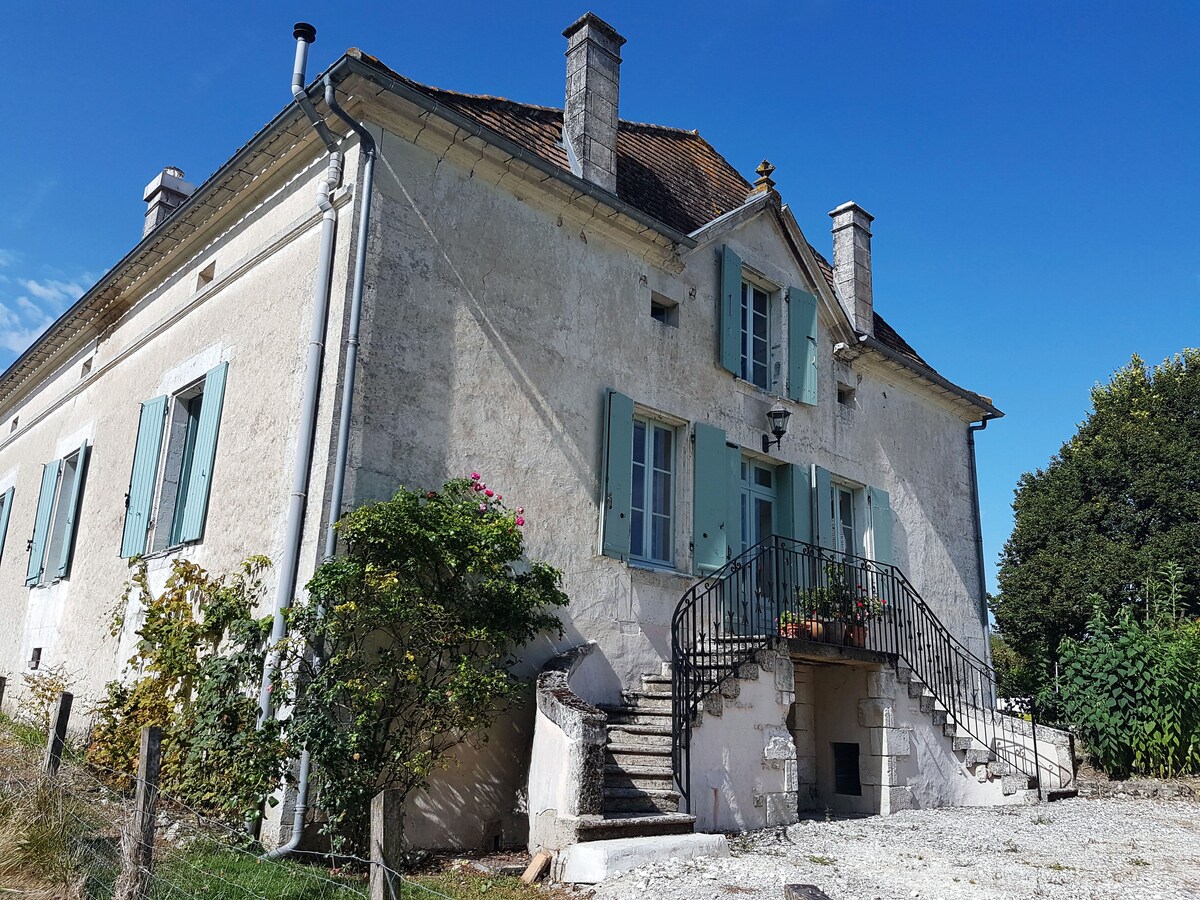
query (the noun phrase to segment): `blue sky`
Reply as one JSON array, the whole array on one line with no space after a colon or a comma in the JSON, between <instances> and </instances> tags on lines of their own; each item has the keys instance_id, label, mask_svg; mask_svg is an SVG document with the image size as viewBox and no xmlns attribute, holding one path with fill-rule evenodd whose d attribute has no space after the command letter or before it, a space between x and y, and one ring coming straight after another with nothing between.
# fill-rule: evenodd
<instances>
[{"instance_id":1,"label":"blue sky","mask_svg":"<svg viewBox=\"0 0 1200 900\"><path fill-rule=\"evenodd\" d=\"M774 178L812 243L829 256L829 209L853 199L874 214L874 283L877 308L937 369L957 383L991 396L1007 414L978 439L987 559L993 564L1011 525L1011 493L1021 472L1043 466L1087 413L1090 388L1137 353L1153 362L1200 341L1200 114L1200 5L1193 3L944 3L808 2L675 4L597 0L591 8L625 34L620 111L625 118L697 129L749 178L763 156L778 166ZM9 5L4 14L9 124L4 150L5 200L0 205L0 365L5 367L57 315L140 238L143 186L166 164L178 165L198 184L288 102L294 20L305 19L319 28L309 71L320 71L349 46L358 46L410 77L438 86L560 106L564 77L562 29L588 7L557 2L471 4L229 3Z\"/></svg>"}]
</instances>

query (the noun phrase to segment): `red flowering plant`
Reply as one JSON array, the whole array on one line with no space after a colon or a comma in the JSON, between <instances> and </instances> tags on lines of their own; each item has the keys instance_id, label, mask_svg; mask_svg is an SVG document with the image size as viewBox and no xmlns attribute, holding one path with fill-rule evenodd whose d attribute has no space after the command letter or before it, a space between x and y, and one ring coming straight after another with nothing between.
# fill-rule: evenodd
<instances>
[{"instance_id":1,"label":"red flowering plant","mask_svg":"<svg viewBox=\"0 0 1200 900\"><path fill-rule=\"evenodd\" d=\"M856 625L865 625L872 619L882 616L886 609L887 604L886 600L874 594L868 585L857 584L848 594L842 617L847 624Z\"/></svg>"}]
</instances>

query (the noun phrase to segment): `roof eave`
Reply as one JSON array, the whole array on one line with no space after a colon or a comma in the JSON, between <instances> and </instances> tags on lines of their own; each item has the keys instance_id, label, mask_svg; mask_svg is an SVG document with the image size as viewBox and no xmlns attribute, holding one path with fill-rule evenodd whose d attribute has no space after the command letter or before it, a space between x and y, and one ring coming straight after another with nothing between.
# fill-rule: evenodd
<instances>
[{"instance_id":1,"label":"roof eave","mask_svg":"<svg viewBox=\"0 0 1200 900\"><path fill-rule=\"evenodd\" d=\"M969 405L981 413L971 421L977 421L984 418L995 419L1003 417L1004 413L993 405L989 400L951 382L931 368L916 361L894 350L873 337L865 334L858 334L858 340L860 347L880 355L888 361L907 369L924 381L928 382L956 399Z\"/></svg>"}]
</instances>

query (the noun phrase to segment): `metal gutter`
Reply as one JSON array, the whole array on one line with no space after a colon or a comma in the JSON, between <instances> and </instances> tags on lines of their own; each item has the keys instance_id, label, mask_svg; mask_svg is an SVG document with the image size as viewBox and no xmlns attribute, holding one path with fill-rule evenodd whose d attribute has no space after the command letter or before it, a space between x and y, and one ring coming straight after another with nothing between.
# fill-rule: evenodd
<instances>
[{"instance_id":1,"label":"metal gutter","mask_svg":"<svg viewBox=\"0 0 1200 900\"><path fill-rule=\"evenodd\" d=\"M1004 417L1004 413L995 407L986 399L949 381L934 370L896 351L869 335L861 334L858 337L859 346L875 352L892 362L909 369L922 378L930 382L981 410L984 418L993 419Z\"/></svg>"}]
</instances>

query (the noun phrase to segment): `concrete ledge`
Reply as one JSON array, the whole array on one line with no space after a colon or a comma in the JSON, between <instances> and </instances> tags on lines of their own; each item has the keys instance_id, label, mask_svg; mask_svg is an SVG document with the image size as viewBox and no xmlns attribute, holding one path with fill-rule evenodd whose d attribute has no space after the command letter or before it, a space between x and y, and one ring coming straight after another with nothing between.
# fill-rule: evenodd
<instances>
[{"instance_id":1,"label":"concrete ledge","mask_svg":"<svg viewBox=\"0 0 1200 900\"><path fill-rule=\"evenodd\" d=\"M689 859L701 857L729 857L728 843L722 834L682 834L608 840L575 844L560 852L554 868L554 878L560 882L595 884L624 872L668 858Z\"/></svg>"}]
</instances>

